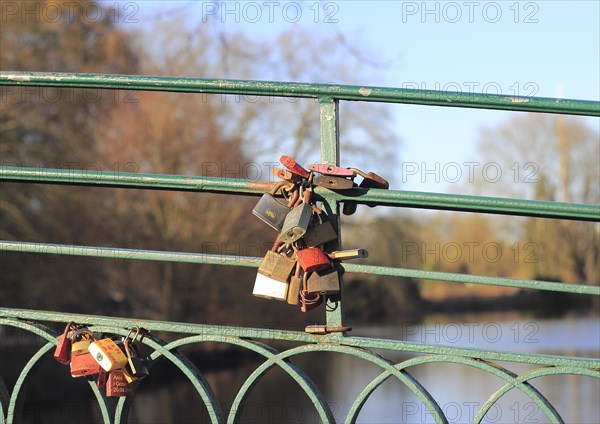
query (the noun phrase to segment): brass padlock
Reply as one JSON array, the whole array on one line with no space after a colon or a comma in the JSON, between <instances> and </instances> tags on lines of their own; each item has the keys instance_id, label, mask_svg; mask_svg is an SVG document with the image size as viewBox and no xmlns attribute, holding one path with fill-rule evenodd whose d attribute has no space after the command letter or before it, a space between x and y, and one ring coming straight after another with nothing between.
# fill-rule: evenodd
<instances>
[{"instance_id":1,"label":"brass padlock","mask_svg":"<svg viewBox=\"0 0 600 424\"><path fill-rule=\"evenodd\" d=\"M296 263L294 259L270 250L266 254L258 268L258 272L263 275L273 278L280 281L286 281L293 270Z\"/></svg>"},{"instance_id":2,"label":"brass padlock","mask_svg":"<svg viewBox=\"0 0 600 424\"><path fill-rule=\"evenodd\" d=\"M286 243L293 243L306 234L312 215L313 209L310 203L310 191L304 191L301 203L293 208L287 215L281 228L280 239Z\"/></svg>"},{"instance_id":3,"label":"brass padlock","mask_svg":"<svg viewBox=\"0 0 600 424\"><path fill-rule=\"evenodd\" d=\"M104 339L95 341L90 344L88 349L91 355L105 371L110 371L116 369L123 369L127 363L127 358L123 352L112 339L108 338Z\"/></svg>"},{"instance_id":4,"label":"brass padlock","mask_svg":"<svg viewBox=\"0 0 600 424\"><path fill-rule=\"evenodd\" d=\"M127 372L123 369L117 369L109 372L108 377L106 383L106 397L132 396L135 391L133 383L128 382L125 376Z\"/></svg>"},{"instance_id":5,"label":"brass padlock","mask_svg":"<svg viewBox=\"0 0 600 424\"><path fill-rule=\"evenodd\" d=\"M323 325L309 325L305 327L305 332L310 334L323 335L336 332L344 332L351 331L353 328L346 326L337 326L335 327Z\"/></svg>"},{"instance_id":6,"label":"brass padlock","mask_svg":"<svg viewBox=\"0 0 600 424\"><path fill-rule=\"evenodd\" d=\"M328 253L328 256L332 259L340 261L354 259L362 259L368 257L368 251L365 249L348 249L350 250L336 251Z\"/></svg>"},{"instance_id":7,"label":"brass padlock","mask_svg":"<svg viewBox=\"0 0 600 424\"><path fill-rule=\"evenodd\" d=\"M254 208L252 213L268 225L278 231L280 231L287 215L290 211L292 209L274 197L277 192L282 188L291 185L285 181L276 185L270 193L265 193Z\"/></svg>"},{"instance_id":8,"label":"brass padlock","mask_svg":"<svg viewBox=\"0 0 600 424\"><path fill-rule=\"evenodd\" d=\"M333 267L326 270L311 273L308 279L306 287L306 292L309 294L336 294L340 292L340 282L339 273L336 268Z\"/></svg>"},{"instance_id":9,"label":"brass padlock","mask_svg":"<svg viewBox=\"0 0 600 424\"><path fill-rule=\"evenodd\" d=\"M299 301L299 294L302 282L302 280L300 276L300 272L301 268L299 264L296 264L295 273L290 279L287 297L287 303L293 305L297 305Z\"/></svg>"}]
</instances>

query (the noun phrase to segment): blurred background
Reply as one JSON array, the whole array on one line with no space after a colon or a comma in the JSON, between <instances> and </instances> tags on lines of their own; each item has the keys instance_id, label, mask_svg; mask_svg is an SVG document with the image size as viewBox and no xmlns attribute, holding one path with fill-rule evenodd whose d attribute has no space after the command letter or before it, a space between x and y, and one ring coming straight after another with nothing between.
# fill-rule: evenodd
<instances>
[{"instance_id":1,"label":"blurred background","mask_svg":"<svg viewBox=\"0 0 600 424\"><path fill-rule=\"evenodd\" d=\"M130 74L348 84L600 100L600 5L590 1L484 2L297 1L293 2L90 2L79 1L1 2L0 61L1 70ZM304 164L319 162L319 103L310 99L1 86L0 91L0 165L114 172L202 175L265 181L279 156L286 153ZM600 126L598 118L417 106L341 102L341 164L375 172L390 180L392 189L466 194L600 204ZM324 320L322 308L305 315L285 304L252 297L253 269L1 252L0 302L2 306L186 322L295 329ZM352 334L493 349L600 357L599 299L498 287L346 274L344 297L347 324L354 328ZM0 239L9 240L262 256L276 234L250 214L257 199L207 194L1 183L0 188ZM368 263L420 269L599 285L600 227L597 223L359 206L356 215L342 218L343 248L368 248ZM38 372L57 389L50 391L45 383L30 384L24 408L26 422L92 422L99 418L84 382L71 380L63 368L49 359ZM204 422L203 412L181 375L164 363L137 395L129 422ZM482 404L500 383L461 367L450 365L416 374L443 406L458 407L455 422L465 422L473 402ZM186 352L206 375L226 411L245 378L256 368L259 358L225 345L192 346ZM377 370L355 364L354 359L309 355L300 362L332 402L336 417L341 420L362 387L352 382L373 379ZM316 422L310 406L283 376L272 371L256 389L256 409L244 417L245 422ZM568 422L599 422L600 383L585 377L550 377L539 384ZM360 422L427 422L432 420L400 385L386 383L366 405ZM9 389L39 340L3 326L0 371ZM517 393L499 408L497 423L545 419ZM447 381L467 382L458 389Z\"/></svg>"}]
</instances>

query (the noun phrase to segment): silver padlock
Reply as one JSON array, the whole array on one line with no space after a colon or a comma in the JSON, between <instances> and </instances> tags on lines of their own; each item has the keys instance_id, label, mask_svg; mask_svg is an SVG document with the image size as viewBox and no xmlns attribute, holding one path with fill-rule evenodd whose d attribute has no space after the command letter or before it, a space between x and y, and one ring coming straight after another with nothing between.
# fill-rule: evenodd
<instances>
[{"instance_id":1,"label":"silver padlock","mask_svg":"<svg viewBox=\"0 0 600 424\"><path fill-rule=\"evenodd\" d=\"M286 216L283 225L281 229L280 238L283 242L289 244L294 242L301 238L307 232L312 215L312 206L309 204L310 200L310 191L306 190L303 194L302 203L294 207Z\"/></svg>"}]
</instances>

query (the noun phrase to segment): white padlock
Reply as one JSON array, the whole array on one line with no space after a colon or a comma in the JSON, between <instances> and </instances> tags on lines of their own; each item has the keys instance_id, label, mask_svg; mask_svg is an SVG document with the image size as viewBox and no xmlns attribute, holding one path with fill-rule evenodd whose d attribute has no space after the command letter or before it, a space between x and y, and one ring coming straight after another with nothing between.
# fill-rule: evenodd
<instances>
[{"instance_id":1,"label":"white padlock","mask_svg":"<svg viewBox=\"0 0 600 424\"><path fill-rule=\"evenodd\" d=\"M286 299L289 285L287 281L282 282L271 278L264 275L258 272L257 275L253 291L253 295L255 296L283 301L287 300Z\"/></svg>"}]
</instances>

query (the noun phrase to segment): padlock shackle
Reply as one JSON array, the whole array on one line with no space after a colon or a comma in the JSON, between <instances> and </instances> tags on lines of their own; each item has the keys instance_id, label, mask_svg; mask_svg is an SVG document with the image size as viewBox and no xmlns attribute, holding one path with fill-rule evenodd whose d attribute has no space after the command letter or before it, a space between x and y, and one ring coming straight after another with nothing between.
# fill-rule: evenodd
<instances>
[{"instance_id":1,"label":"padlock shackle","mask_svg":"<svg viewBox=\"0 0 600 424\"><path fill-rule=\"evenodd\" d=\"M271 195L275 196L279 190L283 187L289 187L294 186L294 184L286 181L282 181L282 182L277 183L270 192Z\"/></svg>"},{"instance_id":2,"label":"padlock shackle","mask_svg":"<svg viewBox=\"0 0 600 424\"><path fill-rule=\"evenodd\" d=\"M73 342L79 335L84 334L88 334L92 340L93 338L93 332L86 327L76 330L71 336L70 339Z\"/></svg>"},{"instance_id":3,"label":"padlock shackle","mask_svg":"<svg viewBox=\"0 0 600 424\"><path fill-rule=\"evenodd\" d=\"M63 334L63 336L66 340L69 331L71 330L71 327L75 326L75 323L72 321L71 321L66 324Z\"/></svg>"}]
</instances>

